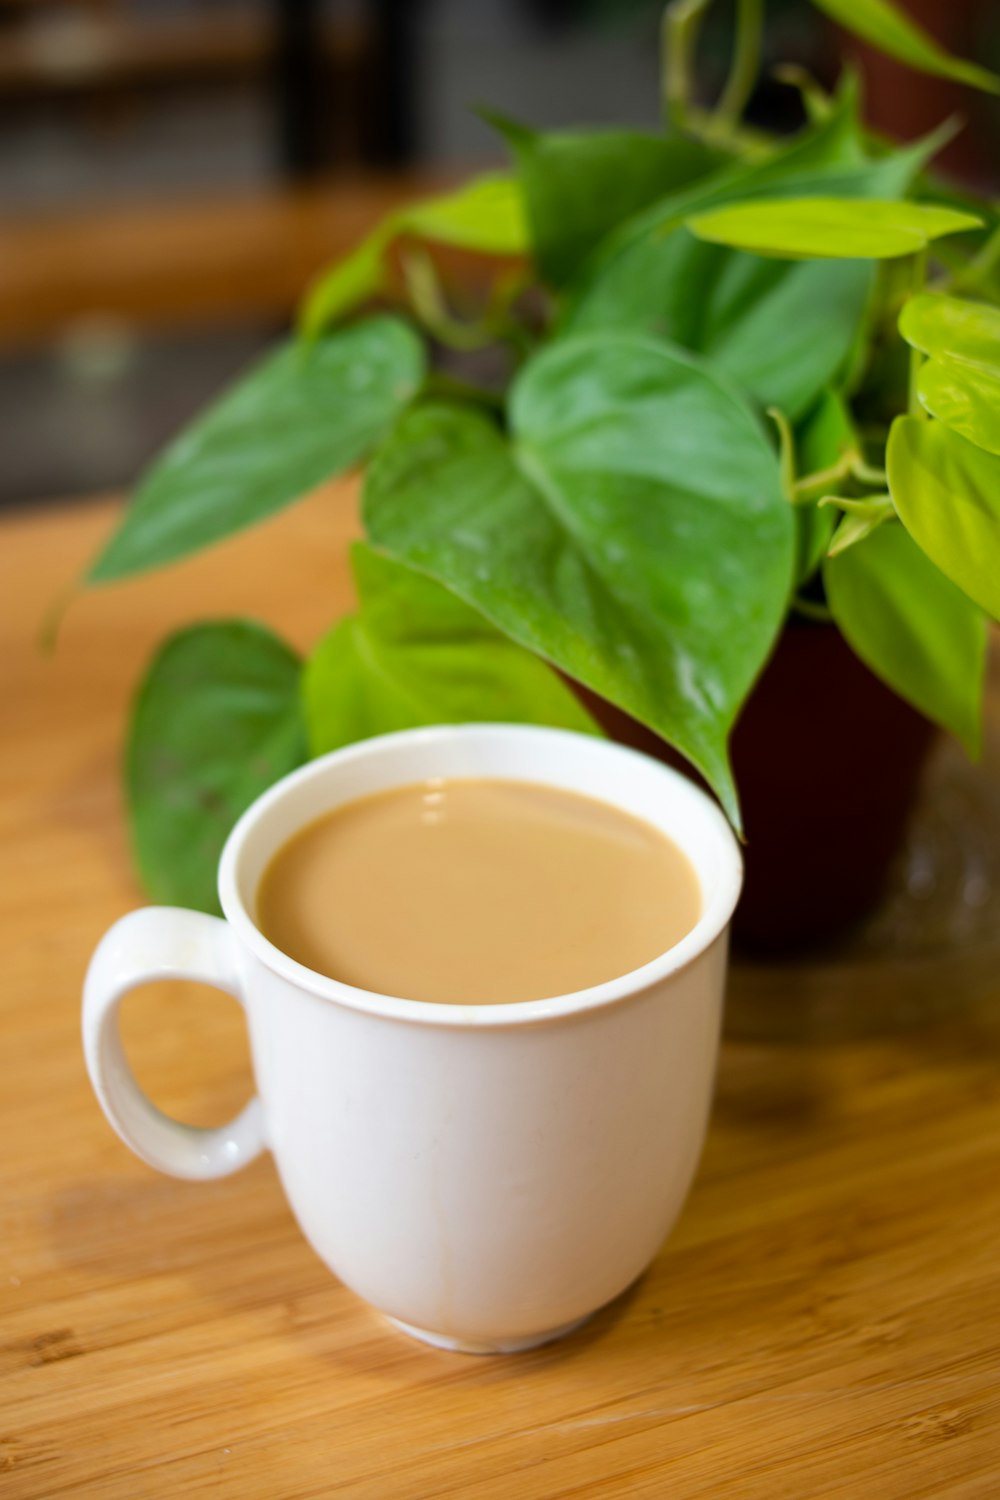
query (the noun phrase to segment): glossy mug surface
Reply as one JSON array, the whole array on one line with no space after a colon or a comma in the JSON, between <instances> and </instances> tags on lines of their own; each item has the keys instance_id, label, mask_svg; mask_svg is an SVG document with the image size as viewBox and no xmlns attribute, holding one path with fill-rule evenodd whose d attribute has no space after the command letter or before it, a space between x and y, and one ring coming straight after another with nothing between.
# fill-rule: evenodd
<instances>
[{"instance_id":1,"label":"glossy mug surface","mask_svg":"<svg viewBox=\"0 0 1000 1500\"><path fill-rule=\"evenodd\" d=\"M625 1289L649 1265L680 1211L701 1153L715 1070L730 921L742 881L739 848L722 814L704 793L668 767L610 742L553 729L470 725L413 730L366 741L310 763L266 792L240 819L222 853L218 883L225 920L180 909L146 907L123 918L106 933L90 964L84 989L84 1044L91 1080L108 1119L125 1142L153 1167L185 1178L226 1176L270 1148L293 1212L315 1251L344 1283L408 1332L445 1347L481 1352L524 1349L565 1332ZM311 972L269 944L253 922L257 885L272 856L297 830L344 801L437 776L520 779L581 792L644 819L673 839L692 863L702 889L702 914L693 929L667 952L629 975L559 998L496 1005L433 1004L373 994ZM116 1013L125 993L150 979L186 977L216 986L237 997L246 1011L258 1094L229 1126L208 1130L183 1126L161 1114L139 1090L121 1049Z\"/></svg>"}]
</instances>

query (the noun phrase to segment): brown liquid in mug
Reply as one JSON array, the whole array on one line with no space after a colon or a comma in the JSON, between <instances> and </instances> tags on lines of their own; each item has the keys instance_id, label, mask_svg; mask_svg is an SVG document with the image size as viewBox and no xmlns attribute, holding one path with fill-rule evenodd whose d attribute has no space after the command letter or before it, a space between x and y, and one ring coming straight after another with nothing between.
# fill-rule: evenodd
<instances>
[{"instance_id":1,"label":"brown liquid in mug","mask_svg":"<svg viewBox=\"0 0 1000 1500\"><path fill-rule=\"evenodd\" d=\"M689 932L701 914L701 893L695 870L678 847L652 826L596 799L542 785L498 779L439 779L389 790L345 804L306 826L278 851L262 876L257 899L257 924L271 943L311 970L365 990L427 1002L494 1004L559 996L626 974L658 956Z\"/></svg>"}]
</instances>

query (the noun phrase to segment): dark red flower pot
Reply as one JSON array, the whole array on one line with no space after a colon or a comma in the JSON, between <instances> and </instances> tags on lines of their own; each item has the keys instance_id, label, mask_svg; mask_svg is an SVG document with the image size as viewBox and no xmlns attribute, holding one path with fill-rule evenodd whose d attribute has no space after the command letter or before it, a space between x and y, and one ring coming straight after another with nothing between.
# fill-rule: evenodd
<instances>
[{"instance_id":1,"label":"dark red flower pot","mask_svg":"<svg viewBox=\"0 0 1000 1500\"><path fill-rule=\"evenodd\" d=\"M860 662L833 626L792 619L747 703L732 737L732 759L745 822L746 885L734 921L734 938L744 949L773 953L828 943L844 936L876 907L916 798L921 772L936 733L934 727L887 688ZM585 692L587 705L612 737L691 771L659 737L619 710Z\"/></svg>"}]
</instances>

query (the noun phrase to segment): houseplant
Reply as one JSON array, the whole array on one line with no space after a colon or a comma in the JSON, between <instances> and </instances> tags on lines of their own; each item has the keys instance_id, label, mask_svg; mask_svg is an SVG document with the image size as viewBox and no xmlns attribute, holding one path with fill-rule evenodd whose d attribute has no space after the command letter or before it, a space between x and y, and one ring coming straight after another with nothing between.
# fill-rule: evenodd
<instances>
[{"instance_id":1,"label":"houseplant","mask_svg":"<svg viewBox=\"0 0 1000 1500\"><path fill-rule=\"evenodd\" d=\"M137 867L154 898L213 909L215 856L235 816L270 782L307 757L375 732L449 719L530 719L596 729L572 683L599 717L618 711L677 751L713 789L738 830L743 820L728 747L734 724L780 638L827 642L799 679L817 680L824 651L859 660L904 708L900 746L923 719L978 747L987 614L1000 615L1000 213L942 186L929 164L953 127L899 149L864 130L856 81L846 75L834 97L800 80L809 123L794 139L769 139L741 123L760 53L760 0L739 0L731 75L715 110L691 102L690 61L706 0L678 0L665 14L664 131L543 134L494 118L511 151L513 173L476 179L452 194L397 212L307 292L297 333L180 435L144 478L123 520L87 576L96 585L168 563L273 513L337 472L366 462L363 508L369 542L354 555L360 605L301 661L266 627L242 620L197 624L164 643L137 694L125 776ZM993 75L947 55L885 0L816 0L822 10L913 66L998 92ZM470 315L450 308L428 245L492 256L496 272ZM503 378L479 381L462 359L489 347ZM831 680L823 694L841 725L851 706ZM854 791L862 829L885 796ZM875 741L868 759L883 771L903 749ZM820 777L802 798L819 802L829 788Z\"/></svg>"}]
</instances>

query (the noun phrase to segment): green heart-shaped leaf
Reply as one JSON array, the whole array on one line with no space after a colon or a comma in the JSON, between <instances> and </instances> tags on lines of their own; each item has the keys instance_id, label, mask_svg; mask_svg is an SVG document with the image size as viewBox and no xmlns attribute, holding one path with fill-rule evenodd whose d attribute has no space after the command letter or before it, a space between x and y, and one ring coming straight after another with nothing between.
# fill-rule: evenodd
<instances>
[{"instance_id":1,"label":"green heart-shaped leaf","mask_svg":"<svg viewBox=\"0 0 1000 1500\"><path fill-rule=\"evenodd\" d=\"M514 387L510 409L512 444L484 417L458 407L421 407L404 416L369 468L363 503L371 538L453 589L511 637L654 728L689 758L715 787L734 822L739 814L725 747L729 730L774 641L785 610L792 574L793 521L781 491L777 461L759 424L737 395L689 356L655 340L610 335L560 340L528 363Z\"/></svg>"},{"instance_id":2,"label":"green heart-shaped leaf","mask_svg":"<svg viewBox=\"0 0 1000 1500\"><path fill-rule=\"evenodd\" d=\"M423 378L423 348L408 326L393 318L381 318L342 331L306 349L289 342L256 367L174 440L141 481L120 525L87 574L89 583L105 583L176 560L267 517L365 457L416 392Z\"/></svg>"},{"instance_id":3,"label":"green heart-shaped leaf","mask_svg":"<svg viewBox=\"0 0 1000 1500\"><path fill-rule=\"evenodd\" d=\"M895 507L910 534L936 566L994 618L1000 618L1000 459L965 440L942 423L902 416L893 423L887 449L888 482Z\"/></svg>"},{"instance_id":4,"label":"green heart-shaped leaf","mask_svg":"<svg viewBox=\"0 0 1000 1500\"><path fill-rule=\"evenodd\" d=\"M626 257L631 274L595 284L567 321L569 331L623 330L657 334L704 355L716 369L728 376L763 406L777 406L797 421L848 360L874 283L870 266L862 262L816 262L796 264L765 260L701 243L682 228Z\"/></svg>"},{"instance_id":5,"label":"green heart-shaped leaf","mask_svg":"<svg viewBox=\"0 0 1000 1500\"><path fill-rule=\"evenodd\" d=\"M224 621L187 628L166 641L149 667L134 704L127 747L126 792L135 860L148 895L154 900L217 912L216 870L222 846L237 818L263 791L306 759L306 734L299 699L300 663L295 654L267 629L250 621Z\"/></svg>"},{"instance_id":6,"label":"green heart-shaped leaf","mask_svg":"<svg viewBox=\"0 0 1000 1500\"><path fill-rule=\"evenodd\" d=\"M319 754L374 735L428 724L478 722L518 722L551 725L588 733L600 732L573 692L540 658L515 643L456 595L427 576L358 544L352 557L360 607L355 614L339 622L314 650L305 667L303 689L312 754Z\"/></svg>"},{"instance_id":7,"label":"green heart-shaped leaf","mask_svg":"<svg viewBox=\"0 0 1000 1500\"><path fill-rule=\"evenodd\" d=\"M886 524L824 564L823 576L830 610L852 649L888 686L934 722L956 734L972 755L978 752L981 734L981 707L987 631L982 613L942 574L898 524Z\"/></svg>"},{"instance_id":8,"label":"green heart-shaped leaf","mask_svg":"<svg viewBox=\"0 0 1000 1500\"><path fill-rule=\"evenodd\" d=\"M648 204L719 169L728 159L721 153L692 140L626 131L536 133L495 116L490 118L506 138L514 154L525 196L535 259L544 280L557 287L567 283L604 235Z\"/></svg>"},{"instance_id":9,"label":"green heart-shaped leaf","mask_svg":"<svg viewBox=\"0 0 1000 1500\"><path fill-rule=\"evenodd\" d=\"M890 258L922 251L933 239L980 226L982 221L976 216L938 205L901 201L823 197L802 197L745 202L691 216L686 224L699 239L763 255L784 258Z\"/></svg>"}]
</instances>

